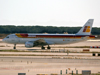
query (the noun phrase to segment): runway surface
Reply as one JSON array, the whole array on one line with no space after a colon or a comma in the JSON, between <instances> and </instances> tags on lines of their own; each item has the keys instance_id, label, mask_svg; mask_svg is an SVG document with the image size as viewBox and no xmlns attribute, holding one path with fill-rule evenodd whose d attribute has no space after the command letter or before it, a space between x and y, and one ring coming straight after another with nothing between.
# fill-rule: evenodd
<instances>
[{"instance_id":1,"label":"runway surface","mask_svg":"<svg viewBox=\"0 0 100 75\"><path fill-rule=\"evenodd\" d=\"M56 52L0 52L0 54L3 54L1 55L6 54L15 55L13 54L20 55L18 54L27 55L42 55L51 56L49 55L56 56L68 56L66 55L73 56L92 56L92 53L62 53L58 52L60 53Z\"/></svg>"},{"instance_id":2,"label":"runway surface","mask_svg":"<svg viewBox=\"0 0 100 75\"><path fill-rule=\"evenodd\" d=\"M30 56L14 56L16 57L12 56L0 56L1 62L3 58L3 62L8 62L12 61L12 60L17 62L24 61L24 62L28 61L32 62L30 61L37 63L98 63L99 65L100 61L100 60L96 59L69 59L57 58L53 58L49 56L48 57L42 56L28 57Z\"/></svg>"},{"instance_id":3,"label":"runway surface","mask_svg":"<svg viewBox=\"0 0 100 75\"><path fill-rule=\"evenodd\" d=\"M28 75L44 74L48 74L48 75L52 73L55 73L60 74L60 70L64 71L63 72L64 75L67 68L69 74L73 69L74 73L75 73L77 69L80 74L82 71L83 70L91 70L92 73L96 73L99 72L100 68L100 60L96 59L71 59L55 58L51 58L43 56L44 57L38 56L34 57L30 56L32 57L26 56L27 57L21 56L14 56L16 57L10 56L1 56L0 59L0 75L9 75L7 74L12 75L12 74L17 75L19 73L26 73Z\"/></svg>"},{"instance_id":4,"label":"runway surface","mask_svg":"<svg viewBox=\"0 0 100 75\"><path fill-rule=\"evenodd\" d=\"M82 70L91 70L92 73L96 73L100 72L100 57L98 56L92 56L92 53L79 53L80 52L84 50L82 49L89 49L90 51L91 52L100 52L100 51L99 47L98 49L94 48L64 48L62 47L71 46L100 46L100 42L96 41L97 42L86 41L84 42L83 42L67 45L51 45L51 51L57 51L62 50L60 51L66 50L73 51L77 53L69 53L69 55L66 54L68 53L58 53L54 52L56 53L44 52L0 52L0 55L5 54L22 54L27 55L27 54L31 55L35 54L35 56L0 56L0 75L18 75L18 73L26 73L26 75L30 75L43 74L47 74L49 75L53 73L60 74L61 69L62 70L62 74L65 74L66 72L66 68L68 73L71 73L73 69L73 71L75 74L77 69L78 71L78 73L82 73ZM36 51L41 50L40 47L29 48L25 48L24 45L17 45L17 50L24 51L24 50L27 51ZM0 50L6 50L13 49L13 45L11 44L0 43ZM60 48L57 48L58 46ZM55 46L56 48L54 48ZM44 55L46 56L43 56Z\"/></svg>"}]
</instances>

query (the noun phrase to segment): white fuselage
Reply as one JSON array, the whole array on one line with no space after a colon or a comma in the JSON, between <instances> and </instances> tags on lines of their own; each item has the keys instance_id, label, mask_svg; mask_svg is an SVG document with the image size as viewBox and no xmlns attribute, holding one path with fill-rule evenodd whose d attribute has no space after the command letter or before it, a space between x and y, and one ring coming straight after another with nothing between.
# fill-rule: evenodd
<instances>
[{"instance_id":1,"label":"white fuselage","mask_svg":"<svg viewBox=\"0 0 100 75\"><path fill-rule=\"evenodd\" d=\"M37 40L41 39L45 40L48 44L65 44L74 43L87 40L88 39L84 37L78 38L72 37L74 38L69 37L65 37L61 38L57 37L55 38L49 37L51 38L47 37L49 38L45 37L43 37L39 38L41 37L31 38L25 38L19 37L14 34L10 34L12 35L9 35L5 38L3 40L4 42L12 44L25 44L25 42L29 41L33 41L33 42ZM47 36L49 35L50 37L52 35L53 36L57 35L55 36L65 36L63 35L72 36L77 36L74 34L70 34L72 35L66 34L28 34L30 35L34 35L34 36L38 35L42 36L40 35Z\"/></svg>"}]
</instances>

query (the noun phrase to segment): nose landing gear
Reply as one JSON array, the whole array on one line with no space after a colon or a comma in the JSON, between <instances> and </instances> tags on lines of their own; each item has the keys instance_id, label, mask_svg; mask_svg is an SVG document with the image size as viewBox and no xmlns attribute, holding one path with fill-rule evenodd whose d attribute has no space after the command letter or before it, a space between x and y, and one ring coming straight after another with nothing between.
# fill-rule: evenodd
<instances>
[{"instance_id":1,"label":"nose landing gear","mask_svg":"<svg viewBox=\"0 0 100 75\"><path fill-rule=\"evenodd\" d=\"M16 45L15 43L13 49L16 49Z\"/></svg>"}]
</instances>

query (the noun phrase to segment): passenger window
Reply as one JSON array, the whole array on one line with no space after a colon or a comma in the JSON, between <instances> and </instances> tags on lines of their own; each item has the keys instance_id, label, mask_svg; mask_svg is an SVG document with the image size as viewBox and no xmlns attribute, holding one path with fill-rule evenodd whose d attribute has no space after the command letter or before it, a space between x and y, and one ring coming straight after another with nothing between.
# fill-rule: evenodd
<instances>
[{"instance_id":1,"label":"passenger window","mask_svg":"<svg viewBox=\"0 0 100 75\"><path fill-rule=\"evenodd\" d=\"M9 36L5 37L8 38L9 38Z\"/></svg>"}]
</instances>

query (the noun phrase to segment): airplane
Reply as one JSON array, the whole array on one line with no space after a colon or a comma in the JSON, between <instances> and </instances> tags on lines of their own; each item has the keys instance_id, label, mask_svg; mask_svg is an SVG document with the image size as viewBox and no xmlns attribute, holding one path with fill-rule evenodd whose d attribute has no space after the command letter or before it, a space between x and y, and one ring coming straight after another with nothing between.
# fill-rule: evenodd
<instances>
[{"instance_id":1,"label":"airplane","mask_svg":"<svg viewBox=\"0 0 100 75\"><path fill-rule=\"evenodd\" d=\"M93 35L91 35L91 32L94 19L89 19L79 31L80 32L78 32L75 34L40 34L26 33L19 33L11 34L4 38L3 41L7 43L14 44L14 49L16 49L16 44L25 44L25 47L29 48L37 46L41 46L41 49L45 49L45 47L43 46L48 45L47 50L48 49L52 49L51 48L49 45L56 44L54 45L59 44L68 44L80 42L85 41L89 39L92 39L96 37Z\"/></svg>"}]
</instances>

